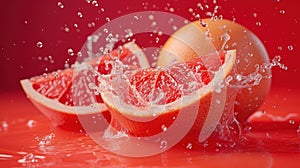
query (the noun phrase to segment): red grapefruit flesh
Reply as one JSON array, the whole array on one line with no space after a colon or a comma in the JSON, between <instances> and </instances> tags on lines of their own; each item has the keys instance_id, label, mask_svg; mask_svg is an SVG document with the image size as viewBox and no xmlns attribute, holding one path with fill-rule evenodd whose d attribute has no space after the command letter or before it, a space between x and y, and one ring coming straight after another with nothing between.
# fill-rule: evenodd
<instances>
[{"instance_id":1,"label":"red grapefruit flesh","mask_svg":"<svg viewBox=\"0 0 300 168\"><path fill-rule=\"evenodd\" d=\"M92 83L96 82L94 71L94 67L98 66L98 62L100 61L99 67L105 67L105 60L109 60L109 58L113 58L120 57L121 60L127 60L136 61L135 66L137 67L150 67L146 57L138 46L134 42L124 44L122 52L116 49L109 53L110 57L106 55L83 64L79 69L79 70L73 67L68 69L60 70L51 73L33 77L29 79L25 79L20 81L24 91L33 104L48 118L57 126L70 130L81 130L82 128L78 117L88 120L93 121L99 114L103 114L106 119L110 121L110 115L105 106L100 95L96 96L89 86ZM105 74L109 74L111 69L100 68L100 73Z\"/></svg>"},{"instance_id":2,"label":"red grapefruit flesh","mask_svg":"<svg viewBox=\"0 0 300 168\"><path fill-rule=\"evenodd\" d=\"M167 68L157 69L141 69L133 75L129 77L128 83L124 82L123 85L129 87L121 92L124 93L115 93L108 91L102 91L101 95L112 116L112 126L125 131L130 135L140 137L145 137L155 135L164 131L171 126L180 112L189 112L196 113L197 117L192 127L188 132L185 138L192 142L196 142L201 132L206 132L203 139L209 136L212 132L208 131L211 126L215 123L220 124L227 122L230 117L233 117L233 109L234 95L233 91L229 89L225 92L226 96L225 101L226 105L224 109L215 109L211 110L210 107L212 102L214 89L213 88L214 83L223 82L227 76L233 72L235 61L235 50L219 53L223 63L219 71L215 72L211 72L204 65L200 58L196 58L185 63L176 63ZM187 122L192 122L188 113L184 120L181 124L187 124ZM221 118L214 117L218 114L209 114L213 116L208 118L209 113L218 113Z\"/></svg>"},{"instance_id":3,"label":"red grapefruit flesh","mask_svg":"<svg viewBox=\"0 0 300 168\"><path fill-rule=\"evenodd\" d=\"M237 52L237 58L236 73L245 76L247 76L257 71L258 66L262 66L270 62L268 54L263 44L255 34L245 27L235 22L224 19L221 20L217 19L207 18L202 20L202 24L197 21L188 24L181 28L172 35L164 45L158 59L157 66L167 66L172 60L183 61L187 61L198 56L211 52L211 46L214 46L216 50L221 50L225 47L227 51L235 49ZM263 76L258 85L254 85L244 86L239 92L236 99L235 110L237 119L242 124L246 122L248 117L256 111L264 101L269 92L271 84L271 69L264 69L259 71L259 74ZM210 38L208 38L203 34L208 34ZM225 39L228 40L225 45Z\"/></svg>"}]
</instances>

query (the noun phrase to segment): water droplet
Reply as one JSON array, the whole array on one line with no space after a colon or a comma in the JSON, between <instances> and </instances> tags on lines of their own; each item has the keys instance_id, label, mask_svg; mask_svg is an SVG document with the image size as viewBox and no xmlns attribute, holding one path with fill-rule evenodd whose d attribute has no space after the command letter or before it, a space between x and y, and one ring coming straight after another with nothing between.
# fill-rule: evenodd
<instances>
[{"instance_id":1,"label":"water droplet","mask_svg":"<svg viewBox=\"0 0 300 168\"><path fill-rule=\"evenodd\" d=\"M89 29L90 28L95 27L95 22L91 22L89 23L88 24Z\"/></svg>"},{"instance_id":2,"label":"water droplet","mask_svg":"<svg viewBox=\"0 0 300 168\"><path fill-rule=\"evenodd\" d=\"M285 10L280 10L279 14L280 13L281 14L285 14Z\"/></svg>"},{"instance_id":3,"label":"water droplet","mask_svg":"<svg viewBox=\"0 0 300 168\"><path fill-rule=\"evenodd\" d=\"M108 17L107 16L105 20L108 22L110 21L110 18Z\"/></svg>"},{"instance_id":4,"label":"water droplet","mask_svg":"<svg viewBox=\"0 0 300 168\"><path fill-rule=\"evenodd\" d=\"M151 27L155 27L157 24L158 23L154 21L151 23Z\"/></svg>"},{"instance_id":5,"label":"water droplet","mask_svg":"<svg viewBox=\"0 0 300 168\"><path fill-rule=\"evenodd\" d=\"M36 125L36 121L34 120L28 120L27 125L29 128L35 127Z\"/></svg>"},{"instance_id":6,"label":"water droplet","mask_svg":"<svg viewBox=\"0 0 300 168\"><path fill-rule=\"evenodd\" d=\"M293 125L294 123L295 125L295 121L293 120L289 120L289 123Z\"/></svg>"},{"instance_id":7,"label":"water droplet","mask_svg":"<svg viewBox=\"0 0 300 168\"><path fill-rule=\"evenodd\" d=\"M186 149L191 150L193 146L192 143L188 143L186 147Z\"/></svg>"},{"instance_id":8,"label":"water droplet","mask_svg":"<svg viewBox=\"0 0 300 168\"><path fill-rule=\"evenodd\" d=\"M28 24L28 21L26 20L23 22L26 24Z\"/></svg>"},{"instance_id":9,"label":"water droplet","mask_svg":"<svg viewBox=\"0 0 300 168\"><path fill-rule=\"evenodd\" d=\"M82 53L80 52L78 52L77 55L78 57L82 57Z\"/></svg>"},{"instance_id":10,"label":"water droplet","mask_svg":"<svg viewBox=\"0 0 300 168\"><path fill-rule=\"evenodd\" d=\"M64 4L62 2L58 2L57 5L59 8L63 9L64 8Z\"/></svg>"},{"instance_id":11,"label":"water droplet","mask_svg":"<svg viewBox=\"0 0 300 168\"><path fill-rule=\"evenodd\" d=\"M164 132L167 131L167 127L164 125L162 125L161 128Z\"/></svg>"},{"instance_id":12,"label":"water droplet","mask_svg":"<svg viewBox=\"0 0 300 168\"><path fill-rule=\"evenodd\" d=\"M95 0L93 0L92 3L93 6L98 7L99 5L97 1Z\"/></svg>"},{"instance_id":13,"label":"water droplet","mask_svg":"<svg viewBox=\"0 0 300 168\"><path fill-rule=\"evenodd\" d=\"M282 46L278 46L277 49L281 51L283 49Z\"/></svg>"},{"instance_id":14,"label":"water droplet","mask_svg":"<svg viewBox=\"0 0 300 168\"><path fill-rule=\"evenodd\" d=\"M168 145L167 142L168 141L162 140L160 144L160 148L162 149L166 149Z\"/></svg>"},{"instance_id":15,"label":"water droplet","mask_svg":"<svg viewBox=\"0 0 300 168\"><path fill-rule=\"evenodd\" d=\"M199 21L202 27L207 27L207 23L201 19Z\"/></svg>"},{"instance_id":16,"label":"water droplet","mask_svg":"<svg viewBox=\"0 0 300 168\"><path fill-rule=\"evenodd\" d=\"M288 50L292 51L293 50L293 46L291 45L289 45L288 48Z\"/></svg>"},{"instance_id":17,"label":"water droplet","mask_svg":"<svg viewBox=\"0 0 300 168\"><path fill-rule=\"evenodd\" d=\"M197 3L197 7L201 8L200 9L200 10L204 10L204 8L201 3Z\"/></svg>"},{"instance_id":18,"label":"water droplet","mask_svg":"<svg viewBox=\"0 0 300 168\"><path fill-rule=\"evenodd\" d=\"M79 13L78 11L77 16L81 18L83 17L83 14L80 12Z\"/></svg>"},{"instance_id":19,"label":"water droplet","mask_svg":"<svg viewBox=\"0 0 300 168\"><path fill-rule=\"evenodd\" d=\"M297 130L297 133L300 134L300 124Z\"/></svg>"},{"instance_id":20,"label":"water droplet","mask_svg":"<svg viewBox=\"0 0 300 168\"><path fill-rule=\"evenodd\" d=\"M70 68L70 66L68 62L65 62L64 67L67 68L65 69Z\"/></svg>"},{"instance_id":21,"label":"water droplet","mask_svg":"<svg viewBox=\"0 0 300 168\"><path fill-rule=\"evenodd\" d=\"M36 45L38 48L42 48L43 47L43 43L40 41L36 43Z\"/></svg>"},{"instance_id":22,"label":"water droplet","mask_svg":"<svg viewBox=\"0 0 300 168\"><path fill-rule=\"evenodd\" d=\"M70 30L70 28L69 27L65 27L64 30L65 32L69 32Z\"/></svg>"},{"instance_id":23,"label":"water droplet","mask_svg":"<svg viewBox=\"0 0 300 168\"><path fill-rule=\"evenodd\" d=\"M154 16L153 15L149 15L148 18L150 20L154 20Z\"/></svg>"},{"instance_id":24,"label":"water droplet","mask_svg":"<svg viewBox=\"0 0 300 168\"><path fill-rule=\"evenodd\" d=\"M8 123L6 121L2 121L2 122L1 126L3 130L7 130L8 128Z\"/></svg>"},{"instance_id":25,"label":"water droplet","mask_svg":"<svg viewBox=\"0 0 300 168\"><path fill-rule=\"evenodd\" d=\"M68 52L68 55L73 56L75 55L73 49L71 48L69 48L67 52Z\"/></svg>"},{"instance_id":26,"label":"water droplet","mask_svg":"<svg viewBox=\"0 0 300 168\"><path fill-rule=\"evenodd\" d=\"M192 10L194 9L190 8L187 10L191 13L194 11Z\"/></svg>"},{"instance_id":27,"label":"water droplet","mask_svg":"<svg viewBox=\"0 0 300 168\"><path fill-rule=\"evenodd\" d=\"M241 81L242 79L242 75L238 74L237 74L235 78L236 78L237 81Z\"/></svg>"},{"instance_id":28,"label":"water droplet","mask_svg":"<svg viewBox=\"0 0 300 168\"><path fill-rule=\"evenodd\" d=\"M160 39L158 38L160 37L156 37L155 40L156 43L158 43Z\"/></svg>"},{"instance_id":29,"label":"water droplet","mask_svg":"<svg viewBox=\"0 0 300 168\"><path fill-rule=\"evenodd\" d=\"M257 17L257 13L253 13L253 17L256 18Z\"/></svg>"},{"instance_id":30,"label":"water droplet","mask_svg":"<svg viewBox=\"0 0 300 168\"><path fill-rule=\"evenodd\" d=\"M171 12L174 12L175 11L174 8L170 7L172 8L169 8L170 13Z\"/></svg>"},{"instance_id":31,"label":"water droplet","mask_svg":"<svg viewBox=\"0 0 300 168\"><path fill-rule=\"evenodd\" d=\"M256 26L261 26L263 24L260 22L256 22Z\"/></svg>"},{"instance_id":32,"label":"water droplet","mask_svg":"<svg viewBox=\"0 0 300 168\"><path fill-rule=\"evenodd\" d=\"M174 26L172 27L175 32L178 28L177 27L177 26Z\"/></svg>"}]
</instances>

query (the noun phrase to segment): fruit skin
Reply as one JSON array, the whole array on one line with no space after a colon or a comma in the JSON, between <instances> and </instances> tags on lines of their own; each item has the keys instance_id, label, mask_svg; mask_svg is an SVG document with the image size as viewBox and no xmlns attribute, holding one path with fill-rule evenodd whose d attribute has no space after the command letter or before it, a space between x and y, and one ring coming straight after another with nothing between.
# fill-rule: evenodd
<instances>
[{"instance_id":1,"label":"fruit skin","mask_svg":"<svg viewBox=\"0 0 300 168\"><path fill-rule=\"evenodd\" d=\"M27 79L25 79L20 81L20 82L22 86L23 87L28 99L34 104L36 108L52 122L53 126L57 126L66 130L75 131L84 131L84 129L81 124L80 121L86 120L90 120L91 121L95 119L96 116L97 119L101 117L97 115L99 114L103 115L106 120L106 122L110 122L110 114L106 108L105 106L101 112L99 111L91 112L84 114L80 114L80 120L79 122L78 115L76 112L76 107L69 106L61 107L56 107L57 103L55 102L58 100L52 100L43 96L38 93L32 88L28 87L32 83ZM96 129L95 129L95 131L100 131Z\"/></svg>"},{"instance_id":2,"label":"fruit skin","mask_svg":"<svg viewBox=\"0 0 300 168\"><path fill-rule=\"evenodd\" d=\"M81 95L78 101L85 99L90 99L85 97L87 93L80 89L86 89L88 85L87 81L83 82L81 79L87 80L87 78L94 81L93 70L89 68L78 72L77 69L71 68L67 69L61 70L47 74L47 79L42 75L33 77L29 79L24 79L20 81L21 86L29 99L39 110L43 114L50 120L53 126L57 126L67 130L76 131L99 131L106 128L106 127L110 121L110 114L99 96L95 97L98 103L97 109L88 105L74 107L72 95L66 96L69 89L68 87L74 87ZM134 42L130 42L123 45L126 52L121 54L122 59L135 53L138 62L138 66L145 67L149 67L148 60L140 48ZM41 84L48 80L52 81L52 85L55 78L56 83L60 83L59 86L55 86L54 94L57 97L46 96L34 89L34 84ZM88 65L93 67L100 66L105 61L99 62L99 57L86 62L84 65ZM114 50L110 53L113 57L117 57L118 51ZM92 124L94 120L97 123L100 119L102 123L100 129L99 124ZM102 69L103 74L107 74L106 70ZM81 122L88 123L83 126ZM72 102L67 105L66 102ZM52 91L49 93L53 95ZM57 93L59 89L61 92ZM83 83L83 86L79 85ZM43 89L46 86L42 86ZM63 99L63 102L59 101ZM83 103L83 101L78 103Z\"/></svg>"},{"instance_id":3,"label":"fruit skin","mask_svg":"<svg viewBox=\"0 0 300 168\"><path fill-rule=\"evenodd\" d=\"M165 109L172 109L164 111L157 116L147 115L135 115L135 109L131 110L132 112L124 110L121 108L116 107L112 94L104 92L101 92L102 99L111 113L111 124L115 129L124 131L128 134L132 136L139 137L146 137L155 135L159 133L163 132L162 124L167 128L172 125L174 121L174 117L176 117L180 114L185 116L182 122L176 124L182 125L193 122L191 128L179 143L185 145L189 143L199 144L198 137L203 128L204 123L207 120L208 112L213 113L215 111L209 111L211 105L213 93L211 89L201 92L202 96L197 95L197 97L195 98L183 100L185 102L179 105L175 103L181 102L180 99L168 104ZM233 122L233 107L236 94L236 89L226 87L225 105L224 109L219 109L222 115L220 121L218 122L218 126L221 127ZM224 80L226 76L234 74L235 51L233 51L231 59L229 66L225 71L221 79ZM195 121L191 121L191 116L195 115L195 112L197 112ZM217 138L223 138L222 136ZM194 109L198 109L197 111Z\"/></svg>"},{"instance_id":4,"label":"fruit skin","mask_svg":"<svg viewBox=\"0 0 300 168\"><path fill-rule=\"evenodd\" d=\"M226 43L225 50L237 49L237 68L236 73L246 76L255 72L257 65L262 65L270 62L268 54L262 43L255 34L246 28L239 24L225 19L215 21L209 18L207 19L202 19L203 23L208 26L204 27L197 21L189 24L180 29L171 36L163 47L158 59L158 66L166 66L173 59L181 61L186 61L200 54L206 54L212 51L211 42L212 42L216 50L221 50L225 40L220 40L220 38L225 32L230 36L230 40ZM237 118L240 123L245 123L250 115L256 111L264 101L269 92L271 85L271 70L266 68L264 72L259 72L266 78L262 78L259 85L248 87L241 89L236 98L236 103L234 108ZM210 41L202 35L209 29L209 34L208 34L212 41ZM193 51L192 47L197 51ZM200 47L196 46L203 45Z\"/></svg>"}]
</instances>

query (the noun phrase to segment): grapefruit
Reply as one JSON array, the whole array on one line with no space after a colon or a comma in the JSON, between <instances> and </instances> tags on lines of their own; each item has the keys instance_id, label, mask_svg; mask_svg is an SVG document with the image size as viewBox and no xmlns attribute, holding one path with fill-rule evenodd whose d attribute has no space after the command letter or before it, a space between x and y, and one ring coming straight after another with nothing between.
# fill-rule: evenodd
<instances>
[{"instance_id":1,"label":"grapefruit","mask_svg":"<svg viewBox=\"0 0 300 168\"><path fill-rule=\"evenodd\" d=\"M76 65L71 68L60 70L47 74L36 76L29 79L25 79L20 81L22 87L27 96L36 107L57 126L71 130L80 130L82 127L78 119L79 116L84 119L92 121L100 114L103 114L106 119L110 121L110 115L105 106L100 95L95 95L93 91L89 86L96 81L95 76L95 68L99 67L100 74L109 74L110 72L109 64L106 62L112 59L116 59L118 57L125 62L133 61L135 67L150 67L146 57L141 49L133 42L128 42L122 47L122 51L116 49L105 55L99 58L94 59L90 61L81 63L80 65Z\"/></svg>"},{"instance_id":2,"label":"grapefruit","mask_svg":"<svg viewBox=\"0 0 300 168\"><path fill-rule=\"evenodd\" d=\"M172 60L183 61L187 61L197 56L212 52L211 49L213 44L216 50L220 50L224 49L229 50L236 49L237 53L237 64L236 75L238 73L237 80L246 79L241 81L236 81L241 89L238 94L236 99L235 110L236 116L239 122L242 123L246 122L247 118L257 110L264 101L270 89L271 83L271 70L260 68L269 62L269 56L263 44L255 34L250 31L250 30L239 24L225 19L221 20L216 20L208 18L209 19L202 19L202 24L197 21L184 26L172 35L164 45L158 59L157 65L161 67L168 65ZM255 76L259 78L253 79L247 78L247 76Z\"/></svg>"},{"instance_id":3,"label":"grapefruit","mask_svg":"<svg viewBox=\"0 0 300 168\"><path fill-rule=\"evenodd\" d=\"M183 116L177 126L183 127L187 125L191 124L190 129L183 133L189 142L194 142L199 140L202 142L209 137L218 125L227 123L233 116L233 104L235 97L235 92L226 86L224 82L227 76L233 73L235 61L235 50L212 54L208 57L216 56L220 62L216 71L211 71L209 67L206 67L200 57L191 60L184 63L174 63L168 67L155 69L151 68L144 69L140 69L133 73L131 72L127 74L123 72L119 74L111 74L110 78L105 82L99 84L102 89L101 94L103 101L106 105L111 113L112 119L111 125L117 129L125 131L128 134L137 137L147 137L159 134L170 129L180 115ZM224 100L215 99L214 94L219 93L224 96ZM219 101L220 104L211 108L215 101ZM114 81L123 81L121 86ZM196 116L195 121L191 119L191 115ZM226 106L221 107L222 101ZM218 89L224 90L221 94ZM217 85L221 87L213 87Z\"/></svg>"}]
</instances>

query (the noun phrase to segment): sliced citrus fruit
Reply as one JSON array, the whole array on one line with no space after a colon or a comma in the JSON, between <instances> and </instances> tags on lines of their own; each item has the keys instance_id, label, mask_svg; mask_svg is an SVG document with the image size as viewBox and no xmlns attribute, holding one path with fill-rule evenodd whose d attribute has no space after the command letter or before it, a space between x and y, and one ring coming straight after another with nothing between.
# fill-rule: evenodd
<instances>
[{"instance_id":1,"label":"sliced citrus fruit","mask_svg":"<svg viewBox=\"0 0 300 168\"><path fill-rule=\"evenodd\" d=\"M105 105L104 105L100 95L92 96L90 95L95 95L89 84L94 84L96 80L95 67L100 67L100 73L105 74L110 74L110 68L104 68L108 66L107 60L113 59L118 57L125 62L134 61L134 65L137 67L150 67L146 57L141 49L133 42L128 42L122 47L122 51L116 49L105 55L99 58L94 59L88 62L84 62L79 65L72 66L72 68L62 70L22 80L20 82L27 96L36 107L48 118L56 125L67 129L76 130L83 129L78 119L78 116L89 119L102 113L108 121L110 119L110 115Z\"/></svg>"},{"instance_id":2,"label":"sliced citrus fruit","mask_svg":"<svg viewBox=\"0 0 300 168\"><path fill-rule=\"evenodd\" d=\"M183 126L191 124L191 128L184 133L194 141L199 138L202 141L209 136L219 123L227 122L229 117L233 117L233 112L234 94L232 90L226 88L224 81L227 76L233 72L235 61L235 50L215 54L221 61L218 71L211 71L210 68L205 66L200 57L189 61L185 63L175 63L169 67L157 69L141 69L134 73L130 73L126 77L126 74L112 75L108 81L99 86L104 88L101 94L102 98L112 115L112 126L118 129L121 129L130 135L138 137L144 137L156 135L168 130L176 121L179 114L185 116L175 125ZM225 89L224 96L224 100L215 99L214 94L220 89ZM216 101L221 101L218 109L218 105L211 109L211 105ZM115 80L123 81L122 86L115 84ZM194 122L190 115L197 115ZM222 100L226 105L221 108Z\"/></svg>"},{"instance_id":3,"label":"sliced citrus fruit","mask_svg":"<svg viewBox=\"0 0 300 168\"><path fill-rule=\"evenodd\" d=\"M258 69L259 67L269 63L270 62L268 54L261 40L252 32L247 28L235 22L224 19L223 20L207 18L201 20L202 24L196 21L186 25L174 33L163 46L162 51L159 56L157 66L167 66L172 60L187 61L199 55L211 52L211 45L215 46L216 50L220 50L225 47L228 50L237 49L237 59L236 74L239 74L238 81L240 77L247 80L237 82L237 83L241 89L237 96L235 107L236 116L239 122L242 123L246 122L248 117L256 111L264 101L269 92L271 85L271 69ZM257 78L256 81L248 75L255 75L264 77L262 78ZM206 37L204 31L211 38ZM250 83L252 82L259 83L254 85Z\"/></svg>"}]
</instances>

